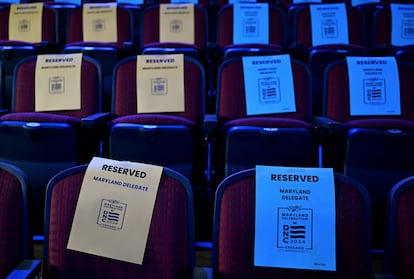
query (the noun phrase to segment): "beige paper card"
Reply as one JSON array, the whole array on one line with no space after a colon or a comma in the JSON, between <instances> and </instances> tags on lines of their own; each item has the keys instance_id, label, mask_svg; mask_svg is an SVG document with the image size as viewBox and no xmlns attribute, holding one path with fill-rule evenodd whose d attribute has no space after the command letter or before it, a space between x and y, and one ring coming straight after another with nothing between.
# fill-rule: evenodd
<instances>
[{"instance_id":1,"label":"beige paper card","mask_svg":"<svg viewBox=\"0 0 414 279\"><path fill-rule=\"evenodd\" d=\"M185 111L184 96L184 56L181 54L174 54L170 55L137 55L137 113L151 113L174 112L181 112Z\"/></svg>"},{"instance_id":2,"label":"beige paper card","mask_svg":"<svg viewBox=\"0 0 414 279\"><path fill-rule=\"evenodd\" d=\"M11 4L10 8L9 19L9 40L16 40L29 42L34 43L38 43L42 41L42 21L43 3L30 3L26 4Z\"/></svg>"},{"instance_id":3,"label":"beige paper card","mask_svg":"<svg viewBox=\"0 0 414 279\"><path fill-rule=\"evenodd\" d=\"M81 74L82 54L52 54L48 55L39 55L37 58L35 73L35 111L75 110L79 110L81 107Z\"/></svg>"},{"instance_id":4,"label":"beige paper card","mask_svg":"<svg viewBox=\"0 0 414 279\"><path fill-rule=\"evenodd\" d=\"M160 4L160 28L159 32L160 36L160 42L178 42L191 44L195 44L194 17L194 4L187 3L185 4Z\"/></svg>"},{"instance_id":5,"label":"beige paper card","mask_svg":"<svg viewBox=\"0 0 414 279\"><path fill-rule=\"evenodd\" d=\"M142 264L156 197L163 168L158 166L123 161L119 161L95 157L90 163L86 171L79 196L70 234L67 248L73 250L137 264Z\"/></svg>"},{"instance_id":6,"label":"beige paper card","mask_svg":"<svg viewBox=\"0 0 414 279\"><path fill-rule=\"evenodd\" d=\"M104 42L113 43L117 42L117 2L111 3L88 3L83 5L83 40L85 41Z\"/></svg>"}]
</instances>

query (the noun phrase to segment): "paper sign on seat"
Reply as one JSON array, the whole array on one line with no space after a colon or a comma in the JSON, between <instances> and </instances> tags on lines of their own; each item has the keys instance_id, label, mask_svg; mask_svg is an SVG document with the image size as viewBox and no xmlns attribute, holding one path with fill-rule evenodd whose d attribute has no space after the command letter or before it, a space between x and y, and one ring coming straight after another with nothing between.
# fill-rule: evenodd
<instances>
[{"instance_id":1,"label":"paper sign on seat","mask_svg":"<svg viewBox=\"0 0 414 279\"><path fill-rule=\"evenodd\" d=\"M311 27L312 31L312 46L315 46L329 44L349 44L348 31L348 21L346 8L345 3L336 3L334 4L311 4L310 7Z\"/></svg>"},{"instance_id":2,"label":"paper sign on seat","mask_svg":"<svg viewBox=\"0 0 414 279\"><path fill-rule=\"evenodd\" d=\"M75 212L67 248L73 250L142 265L156 197L163 168L158 166L95 157L89 164L85 173Z\"/></svg>"},{"instance_id":3,"label":"paper sign on seat","mask_svg":"<svg viewBox=\"0 0 414 279\"><path fill-rule=\"evenodd\" d=\"M9 17L9 40L13 40L24 41L34 43L38 43L42 41L42 23L43 7L43 3L26 3L24 4L11 4L10 8Z\"/></svg>"},{"instance_id":4,"label":"paper sign on seat","mask_svg":"<svg viewBox=\"0 0 414 279\"><path fill-rule=\"evenodd\" d=\"M257 3L251 4L241 3L237 3L233 5L233 43L236 44L252 43L256 43L269 44L269 7L268 3Z\"/></svg>"},{"instance_id":5,"label":"paper sign on seat","mask_svg":"<svg viewBox=\"0 0 414 279\"><path fill-rule=\"evenodd\" d=\"M400 92L399 76L397 63L395 57L347 57L348 73L349 79L350 115L401 115Z\"/></svg>"},{"instance_id":6,"label":"paper sign on seat","mask_svg":"<svg viewBox=\"0 0 414 279\"><path fill-rule=\"evenodd\" d=\"M117 42L117 2L111 3L85 3L83 6L83 20L82 24L83 28L83 40L86 41L113 43Z\"/></svg>"},{"instance_id":7,"label":"paper sign on seat","mask_svg":"<svg viewBox=\"0 0 414 279\"><path fill-rule=\"evenodd\" d=\"M52 54L48 55L39 55L37 58L35 73L35 111L75 110L79 110L81 107L81 76L82 54Z\"/></svg>"},{"instance_id":8,"label":"paper sign on seat","mask_svg":"<svg viewBox=\"0 0 414 279\"><path fill-rule=\"evenodd\" d=\"M190 3L181 4L175 3L177 4L160 4L159 12L160 12L159 18L160 22L159 26L160 42L178 42L182 43L195 44L194 8L194 4Z\"/></svg>"},{"instance_id":9,"label":"paper sign on seat","mask_svg":"<svg viewBox=\"0 0 414 279\"><path fill-rule=\"evenodd\" d=\"M336 271L336 223L335 194L333 170L326 168L308 168L261 166L256 166L256 198L255 229L254 266L318 270Z\"/></svg>"},{"instance_id":10,"label":"paper sign on seat","mask_svg":"<svg viewBox=\"0 0 414 279\"><path fill-rule=\"evenodd\" d=\"M151 113L174 112L181 112L185 111L184 96L184 56L181 54L174 54L170 55L138 55L137 60L137 103L138 113Z\"/></svg>"},{"instance_id":11,"label":"paper sign on seat","mask_svg":"<svg viewBox=\"0 0 414 279\"><path fill-rule=\"evenodd\" d=\"M275 55L273 56L249 56L243 57L243 66L245 89L246 109L247 115L251 115L292 112L296 111L294 87L291 64L289 55Z\"/></svg>"},{"instance_id":12,"label":"paper sign on seat","mask_svg":"<svg viewBox=\"0 0 414 279\"><path fill-rule=\"evenodd\" d=\"M395 46L403 46L410 45L414 44L414 4L402 4L390 3L391 15L391 44Z\"/></svg>"}]
</instances>

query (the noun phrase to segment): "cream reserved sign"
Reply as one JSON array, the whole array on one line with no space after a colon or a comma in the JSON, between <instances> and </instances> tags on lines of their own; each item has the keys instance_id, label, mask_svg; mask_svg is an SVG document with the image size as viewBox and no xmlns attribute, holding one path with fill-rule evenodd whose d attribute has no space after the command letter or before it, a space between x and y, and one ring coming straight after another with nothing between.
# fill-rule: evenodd
<instances>
[{"instance_id":1,"label":"cream reserved sign","mask_svg":"<svg viewBox=\"0 0 414 279\"><path fill-rule=\"evenodd\" d=\"M85 174L80 192L67 248L78 251L137 264L142 264L156 197L163 167L133 162L120 161L96 157L89 164Z\"/></svg>"},{"instance_id":2,"label":"cream reserved sign","mask_svg":"<svg viewBox=\"0 0 414 279\"><path fill-rule=\"evenodd\" d=\"M184 56L181 54L174 54L170 55L138 55L137 60L137 105L138 113L150 113L173 112L181 112L185 111L184 88Z\"/></svg>"},{"instance_id":3,"label":"cream reserved sign","mask_svg":"<svg viewBox=\"0 0 414 279\"><path fill-rule=\"evenodd\" d=\"M69 110L79 110L81 107L81 76L82 54L79 53L75 54L61 54L39 55L37 59L35 71L35 111L46 111Z\"/></svg>"},{"instance_id":4,"label":"cream reserved sign","mask_svg":"<svg viewBox=\"0 0 414 279\"><path fill-rule=\"evenodd\" d=\"M191 44L195 44L194 9L194 4L188 3L182 4L160 4L160 22L159 26L160 42L178 42Z\"/></svg>"},{"instance_id":5,"label":"cream reserved sign","mask_svg":"<svg viewBox=\"0 0 414 279\"><path fill-rule=\"evenodd\" d=\"M13 4L10 6L9 19L9 40L14 40L25 41L34 43L38 43L42 41L42 21L43 3L29 3L25 4Z\"/></svg>"},{"instance_id":6,"label":"cream reserved sign","mask_svg":"<svg viewBox=\"0 0 414 279\"><path fill-rule=\"evenodd\" d=\"M84 41L106 42L113 43L117 42L117 3L88 3L84 4L83 9L83 31Z\"/></svg>"}]
</instances>

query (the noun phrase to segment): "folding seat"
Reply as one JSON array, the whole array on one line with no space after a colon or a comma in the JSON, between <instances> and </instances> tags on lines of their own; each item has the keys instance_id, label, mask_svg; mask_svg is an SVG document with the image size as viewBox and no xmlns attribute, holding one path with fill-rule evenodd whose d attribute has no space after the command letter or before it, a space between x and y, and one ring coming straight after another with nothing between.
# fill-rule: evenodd
<instances>
[{"instance_id":1,"label":"folding seat","mask_svg":"<svg viewBox=\"0 0 414 279\"><path fill-rule=\"evenodd\" d=\"M114 94L112 115L114 119L111 121L109 130L108 153L109 157L120 160L138 161L166 166L182 173L195 185L204 180L204 170L205 160L203 155L204 139L202 128L205 111L205 70L199 61L191 57L184 56L183 68L184 92L184 110L162 110L155 109L151 112L143 112L139 111L140 101L137 94L139 83L137 79L140 74L144 77L144 73L137 72L138 56L127 58L117 64L114 73ZM145 57L164 59L170 59L169 55L144 56ZM169 79L166 86L170 87L167 94L172 94L173 82ZM145 80L149 79L148 75Z\"/></svg>"},{"instance_id":2,"label":"folding seat","mask_svg":"<svg viewBox=\"0 0 414 279\"><path fill-rule=\"evenodd\" d=\"M2 103L3 101L2 109L10 110L11 104L12 85L14 69L15 65L24 58L38 54L51 51L56 51L59 43L58 39L58 26L56 10L41 3L26 4L19 4L5 5L0 7L0 59L4 65L2 89L4 93ZM32 13L21 13L14 12L14 16L10 17L10 13L12 6L18 9L29 10L36 7L36 12ZM41 13L41 23L38 22L35 16ZM25 28L29 28L30 32L26 32ZM21 22L19 26L15 21Z\"/></svg>"},{"instance_id":3,"label":"folding seat","mask_svg":"<svg viewBox=\"0 0 414 279\"><path fill-rule=\"evenodd\" d=\"M40 78L36 78L37 64L41 56L27 58L17 65L15 75L13 90L13 103L12 112L2 115L0 119L0 161L8 162L14 164L20 168L27 174L30 184L31 199L29 203L33 226L32 231L35 236L42 235L43 229L42 221L43 217L44 194L47 182L56 173L61 170L88 160L92 156L100 153L100 143L101 137L97 122L101 121L104 114L100 114L101 90L101 79L100 70L97 62L85 56L82 57L80 69L80 79L79 84L69 76L60 75L55 71L56 76ZM53 107L52 97L56 102L56 97L67 96L69 91L76 97L75 86L70 87L69 83L79 85L80 91L79 99L80 109L73 107ZM48 93L36 88L36 83L42 80L50 85L49 97L52 103L52 108L37 107L36 100L41 93ZM50 60L67 59L74 59L69 55L53 55Z\"/></svg>"},{"instance_id":4,"label":"folding seat","mask_svg":"<svg viewBox=\"0 0 414 279\"><path fill-rule=\"evenodd\" d=\"M357 47L366 46L366 41L364 28L365 20L364 16L360 10L344 3L328 3L324 4L297 4L290 7L288 13L289 26L291 27L289 41L289 48L301 52L307 52L312 49L319 46L324 47L324 45L332 45L338 48L346 46L353 46ZM330 14L332 21L319 21L321 31L313 30L313 25L318 28L318 17L323 16L316 12L326 10L330 10L336 13ZM314 14L314 23L312 23L312 14ZM314 39L313 33L316 35ZM342 21L339 21L341 16ZM340 32L345 30L347 32Z\"/></svg>"},{"instance_id":5,"label":"folding seat","mask_svg":"<svg viewBox=\"0 0 414 279\"><path fill-rule=\"evenodd\" d=\"M238 57L226 60L220 66L218 74L217 106L216 117L211 125L216 121L216 130L213 129L210 143L212 147L212 170L215 174L216 179L220 180L224 177L241 170L253 167L257 164L264 164L294 166L316 166L318 162L317 140L312 119L312 102L310 92L310 72L306 64L287 55L274 55L270 56L254 56L264 68L269 67L278 74L257 79L254 74L245 73L243 61L246 57ZM255 111L251 108L249 112L247 95L258 98L263 95L266 99L265 88L269 89L269 100L261 99L260 104L267 106L267 111ZM291 70L283 68L277 64L283 59L291 64ZM295 105L294 109L286 102L283 106L281 100L289 101L290 97ZM253 82L253 86L246 87L246 79ZM292 84L291 97L288 89L290 80ZM253 107L255 102L251 101L252 105L249 106ZM257 81L257 90L254 85ZM273 106L280 109L272 109ZM271 99L271 95L276 99Z\"/></svg>"},{"instance_id":6,"label":"folding seat","mask_svg":"<svg viewBox=\"0 0 414 279\"><path fill-rule=\"evenodd\" d=\"M212 262L214 278L264 278L371 278L371 261L369 251L370 223L370 211L369 196L365 188L355 180L337 173L334 174L336 213L336 271L326 271L255 266L254 261L255 237L255 208L256 186L255 177L258 172L254 169L247 169L234 174L224 179L217 188L215 202L213 250ZM276 239L278 234L274 233Z\"/></svg>"},{"instance_id":7,"label":"folding seat","mask_svg":"<svg viewBox=\"0 0 414 279\"><path fill-rule=\"evenodd\" d=\"M252 50L264 53L276 49L280 51L285 49L286 45L287 27L287 17L285 11L277 6L266 3L235 3L222 6L218 12L217 19L217 28L215 42L215 51L216 59L214 62L218 65L225 59L230 56L239 55L249 50Z\"/></svg>"},{"instance_id":8,"label":"folding seat","mask_svg":"<svg viewBox=\"0 0 414 279\"><path fill-rule=\"evenodd\" d=\"M399 279L406 278L412 278L414 275L414 270L412 264L412 257L413 243L412 239L413 227L412 217L413 207L413 200L414 180L412 176L403 179L395 184L392 188L389 195L387 211L387 234L384 259L384 273L392 276L391 278Z\"/></svg>"},{"instance_id":9,"label":"folding seat","mask_svg":"<svg viewBox=\"0 0 414 279\"><path fill-rule=\"evenodd\" d=\"M404 24L404 17L398 14L400 9L400 11L406 10L410 10L411 5L393 3L395 4L386 3L376 4L374 11L372 13L372 31L370 41L371 39L370 47L378 51L382 51L386 53L392 52L391 48L398 46L408 45L413 44L409 42L410 38L409 31L409 26L405 20ZM399 23L398 20L392 21L392 15L393 11L396 12L395 17L399 17L400 21ZM394 4L395 9L391 8Z\"/></svg>"},{"instance_id":10,"label":"folding seat","mask_svg":"<svg viewBox=\"0 0 414 279\"><path fill-rule=\"evenodd\" d=\"M6 278L9 274L11 278L25 278L30 275L32 278L40 272L40 261L28 260L33 256L32 243L29 238L28 213L27 202L28 204L28 181L23 171L13 165L2 162L0 164L0 213L1 217L0 234L0 278ZM23 271L18 269L19 264L25 262L27 270ZM12 276L19 274L19 277Z\"/></svg>"},{"instance_id":11,"label":"folding seat","mask_svg":"<svg viewBox=\"0 0 414 279\"><path fill-rule=\"evenodd\" d=\"M265 3L242 3L240 4L229 4L224 6L219 10L217 18L217 37L216 42L219 49L224 53L228 48L245 47L267 48L269 44L274 48L279 48L283 49L286 45L286 38L287 18L284 10L276 6ZM266 22L264 18L259 16L262 14L258 12L250 14L249 12L252 5L257 7L261 7L264 11L268 10L268 21ZM245 5L246 16L240 18L240 24L237 25L236 17L244 14L234 11L239 7L242 12ZM268 30L268 35L260 37L260 30ZM238 35L236 30L242 30L244 36Z\"/></svg>"},{"instance_id":12,"label":"folding seat","mask_svg":"<svg viewBox=\"0 0 414 279\"><path fill-rule=\"evenodd\" d=\"M158 53L162 50L177 49L181 52L199 59L204 62L206 61L206 51L209 38L208 22L208 14L205 8L201 4L181 3L175 4L165 4L151 5L144 8L141 15L140 32L140 44L142 53ZM185 9L187 12L169 13L163 13L163 9ZM193 10L194 17L191 17L191 10Z\"/></svg>"},{"instance_id":13,"label":"folding seat","mask_svg":"<svg viewBox=\"0 0 414 279\"><path fill-rule=\"evenodd\" d=\"M366 186L371 196L373 217L372 221L373 227L373 252L382 252L384 247L385 211L388 193L391 187L398 181L403 178L414 174L412 159L414 152L412 144L414 133L413 111L411 105L414 101L412 93L414 89L412 79L414 68L412 64L396 60L393 56L385 57L355 57L335 62L329 65L325 73L324 112L321 118L316 118L322 138L322 162L325 167L332 167L341 172L356 179ZM383 65L391 65L390 69Z\"/></svg>"},{"instance_id":14,"label":"folding seat","mask_svg":"<svg viewBox=\"0 0 414 279\"><path fill-rule=\"evenodd\" d=\"M211 96L208 102L213 104L213 109L208 110L214 111L215 98L217 79L216 81L218 66L226 59L234 56L251 55L267 55L278 54L282 52L286 45L287 25L287 19L285 11L278 7L265 2L258 3L239 3L227 4L223 6L218 10L214 37L212 42L209 46L209 57L210 65L209 69L210 75L210 87Z\"/></svg>"},{"instance_id":15,"label":"folding seat","mask_svg":"<svg viewBox=\"0 0 414 279\"><path fill-rule=\"evenodd\" d=\"M213 2L215 1L207 0L160 0L153 3L151 4L189 4L191 3L196 4L203 8L207 14L207 42L209 42L213 41L214 36L215 32L215 21L217 17L217 8L215 4Z\"/></svg>"},{"instance_id":16,"label":"folding seat","mask_svg":"<svg viewBox=\"0 0 414 279\"><path fill-rule=\"evenodd\" d=\"M307 62L310 67L312 75L312 90L314 109L314 115L320 115L322 106L323 74L326 66L337 59L352 55L367 55L368 51L366 39L366 14L360 9L345 3L325 3L323 4L294 4L289 7L288 14L288 24L291 28L288 32L289 36L288 41L288 47L292 55ZM333 12L326 16L326 10ZM317 17L321 17L320 21Z\"/></svg>"},{"instance_id":17,"label":"folding seat","mask_svg":"<svg viewBox=\"0 0 414 279\"><path fill-rule=\"evenodd\" d=\"M412 3L404 2L397 3L383 3L376 5L375 9L372 13L372 42L370 48L378 53L384 53L390 55L395 55L398 59L412 63L414 62L414 38L411 34L410 19L410 12L414 10L414 6Z\"/></svg>"},{"instance_id":18,"label":"folding seat","mask_svg":"<svg viewBox=\"0 0 414 279\"><path fill-rule=\"evenodd\" d=\"M139 48L137 35L139 20L139 6L118 4L114 3L87 3L70 11L68 17L67 41L63 48L63 53L72 53L81 52L97 60L101 65L104 84L103 91L104 95L103 104L103 109L109 112L110 108L112 89L112 79L113 69L116 63L126 57L138 53ZM101 9L107 13L106 17L96 16L95 10ZM110 12L114 10L117 12Z\"/></svg>"},{"instance_id":19,"label":"folding seat","mask_svg":"<svg viewBox=\"0 0 414 279\"><path fill-rule=\"evenodd\" d=\"M191 185L183 175L164 167L156 196L152 218L142 264L136 264L67 249L67 245L77 202L85 172L86 165L71 168L56 175L48 184L46 200L46 216L43 278L177 278L192 278L193 269L195 265L194 226L192 190Z\"/></svg>"}]
</instances>

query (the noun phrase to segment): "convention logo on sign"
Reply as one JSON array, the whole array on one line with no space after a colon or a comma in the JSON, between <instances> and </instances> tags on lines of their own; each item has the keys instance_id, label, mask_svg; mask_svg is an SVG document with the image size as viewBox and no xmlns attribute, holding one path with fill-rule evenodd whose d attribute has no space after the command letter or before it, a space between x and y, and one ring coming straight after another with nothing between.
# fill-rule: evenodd
<instances>
[{"instance_id":1,"label":"convention logo on sign","mask_svg":"<svg viewBox=\"0 0 414 279\"><path fill-rule=\"evenodd\" d=\"M346 8L344 3L334 3L332 4L311 4L310 7L311 22L312 40L312 45L315 46L327 44L349 44L348 29L348 22Z\"/></svg>"},{"instance_id":2,"label":"convention logo on sign","mask_svg":"<svg viewBox=\"0 0 414 279\"><path fill-rule=\"evenodd\" d=\"M336 271L336 223L335 192L333 170L328 168L310 168L267 166L256 166L255 225L254 260L254 266Z\"/></svg>"},{"instance_id":3,"label":"convention logo on sign","mask_svg":"<svg viewBox=\"0 0 414 279\"><path fill-rule=\"evenodd\" d=\"M414 4L401 4L393 3L390 4L391 16L391 44L395 46L401 46L412 45L414 42Z\"/></svg>"},{"instance_id":4,"label":"convention logo on sign","mask_svg":"<svg viewBox=\"0 0 414 279\"><path fill-rule=\"evenodd\" d=\"M288 250L301 250L303 251L312 249L313 229L313 208L303 208L300 206L290 206L283 208L278 208L278 224L277 243L277 247Z\"/></svg>"},{"instance_id":5,"label":"convention logo on sign","mask_svg":"<svg viewBox=\"0 0 414 279\"><path fill-rule=\"evenodd\" d=\"M260 102L281 102L280 81L281 80L277 77L273 77L269 77L258 79L259 87Z\"/></svg>"},{"instance_id":6,"label":"convention logo on sign","mask_svg":"<svg viewBox=\"0 0 414 279\"><path fill-rule=\"evenodd\" d=\"M364 92L364 103L367 104L385 104L386 102L385 81L385 79L373 78L368 78L370 79L365 79L363 80Z\"/></svg>"},{"instance_id":7,"label":"convention logo on sign","mask_svg":"<svg viewBox=\"0 0 414 279\"><path fill-rule=\"evenodd\" d=\"M102 199L100 210L99 212L97 224L102 227L115 230L121 230L124 222L124 219L127 207L127 203L122 203L116 200Z\"/></svg>"},{"instance_id":8,"label":"convention logo on sign","mask_svg":"<svg viewBox=\"0 0 414 279\"><path fill-rule=\"evenodd\" d=\"M142 265L144 258L151 221L163 168L158 166L134 162L120 161L104 158L94 157L89 164L85 172L75 211L67 246L68 249L99 256Z\"/></svg>"},{"instance_id":9,"label":"convention logo on sign","mask_svg":"<svg viewBox=\"0 0 414 279\"><path fill-rule=\"evenodd\" d=\"M290 56L283 54L284 55L261 56L247 56L242 58L245 90L246 110L247 115L256 115L274 113L283 113L296 111L296 106L293 77Z\"/></svg>"},{"instance_id":10,"label":"convention logo on sign","mask_svg":"<svg viewBox=\"0 0 414 279\"><path fill-rule=\"evenodd\" d=\"M350 115L401 115L400 92L400 86L398 70L398 66L395 57L390 56L376 57L355 57L346 57L349 81Z\"/></svg>"}]
</instances>

